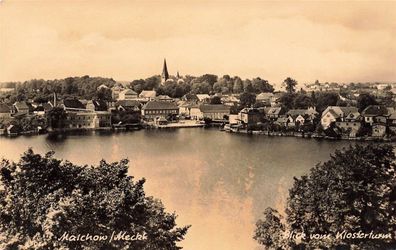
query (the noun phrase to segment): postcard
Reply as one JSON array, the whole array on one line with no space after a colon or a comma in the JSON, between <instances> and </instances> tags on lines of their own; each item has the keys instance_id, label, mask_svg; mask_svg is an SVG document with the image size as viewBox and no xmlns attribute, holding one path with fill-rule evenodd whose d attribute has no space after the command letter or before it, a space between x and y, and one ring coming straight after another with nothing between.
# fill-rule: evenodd
<instances>
[{"instance_id":1,"label":"postcard","mask_svg":"<svg viewBox=\"0 0 396 250\"><path fill-rule=\"evenodd\" d=\"M191 1L61 0L0 0L0 249L90 249L177 250L342 249L396 249L396 67L396 1L315 1L195 0Z\"/></svg>"}]
</instances>

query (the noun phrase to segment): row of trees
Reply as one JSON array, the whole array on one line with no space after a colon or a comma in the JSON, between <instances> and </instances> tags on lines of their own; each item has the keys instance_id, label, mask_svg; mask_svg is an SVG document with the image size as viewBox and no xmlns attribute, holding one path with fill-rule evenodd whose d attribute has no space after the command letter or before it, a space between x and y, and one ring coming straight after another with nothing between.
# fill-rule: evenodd
<instances>
[{"instance_id":1,"label":"row of trees","mask_svg":"<svg viewBox=\"0 0 396 250\"><path fill-rule=\"evenodd\" d=\"M141 79L132 81L129 86L135 91L139 93L144 90L150 90L155 89L160 94L164 94L174 98L182 97L184 95L188 93L199 94L222 93L226 94L233 93L238 93L249 92L253 93L268 92L273 92L274 90L273 86L269 84L269 82L258 77L256 78L242 80L239 76L232 77L225 75L219 78L217 75L210 74L206 74L199 77L188 76L184 77L182 81L175 79L166 82L162 86L160 76L155 76L145 79Z\"/></svg>"}]
</instances>

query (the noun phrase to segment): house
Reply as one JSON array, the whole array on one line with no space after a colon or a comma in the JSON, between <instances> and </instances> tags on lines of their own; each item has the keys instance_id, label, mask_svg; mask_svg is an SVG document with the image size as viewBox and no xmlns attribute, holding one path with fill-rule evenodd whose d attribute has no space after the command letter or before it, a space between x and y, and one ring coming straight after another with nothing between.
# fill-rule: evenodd
<instances>
[{"instance_id":1,"label":"house","mask_svg":"<svg viewBox=\"0 0 396 250\"><path fill-rule=\"evenodd\" d=\"M149 101L143 106L141 111L142 113L143 118L147 119L152 120L157 117L162 117L166 118L169 116L174 115L178 115L179 113L179 108L176 104L172 102L156 101Z\"/></svg>"},{"instance_id":2,"label":"house","mask_svg":"<svg viewBox=\"0 0 396 250\"><path fill-rule=\"evenodd\" d=\"M223 120L224 118L224 116L229 116L230 114L230 107L222 104L201 104L199 107L199 109L202 114L202 118L208 118L214 120Z\"/></svg>"},{"instance_id":3,"label":"house","mask_svg":"<svg viewBox=\"0 0 396 250\"><path fill-rule=\"evenodd\" d=\"M165 101L172 102L175 100L167 95L160 95L158 96L157 97L156 95L155 100L160 101Z\"/></svg>"},{"instance_id":4,"label":"house","mask_svg":"<svg viewBox=\"0 0 396 250\"><path fill-rule=\"evenodd\" d=\"M140 111L141 105L141 103L135 100L120 100L115 103L115 108L120 111Z\"/></svg>"},{"instance_id":5,"label":"house","mask_svg":"<svg viewBox=\"0 0 396 250\"><path fill-rule=\"evenodd\" d=\"M20 102L15 102L12 107L12 113L15 114L21 115L28 114L33 111L33 110L32 106L27 103L28 102L22 101L18 101Z\"/></svg>"},{"instance_id":6,"label":"house","mask_svg":"<svg viewBox=\"0 0 396 250\"><path fill-rule=\"evenodd\" d=\"M264 109L265 114L268 119L275 120L279 118L281 116L285 114L285 110L281 107L269 107Z\"/></svg>"},{"instance_id":7,"label":"house","mask_svg":"<svg viewBox=\"0 0 396 250\"><path fill-rule=\"evenodd\" d=\"M358 113L358 109L355 107L347 107L333 106L329 106L322 112L321 123L322 127L325 129L329 128L332 123L338 121L344 121L347 116L351 113Z\"/></svg>"},{"instance_id":8,"label":"house","mask_svg":"<svg viewBox=\"0 0 396 250\"><path fill-rule=\"evenodd\" d=\"M257 103L261 103L265 105L263 106L271 106L271 101L274 96L274 94L273 93L263 92L259 94L256 97L256 101Z\"/></svg>"},{"instance_id":9,"label":"house","mask_svg":"<svg viewBox=\"0 0 396 250\"><path fill-rule=\"evenodd\" d=\"M73 112L74 111L68 112L67 113L67 117L65 121L65 126L66 128L75 129L89 129L105 127L111 127L111 113L106 111L101 111L93 112L95 111L86 110L85 112L81 111Z\"/></svg>"},{"instance_id":10,"label":"house","mask_svg":"<svg viewBox=\"0 0 396 250\"><path fill-rule=\"evenodd\" d=\"M387 123L388 118L390 117L393 112L392 111L392 110L386 108L386 107L378 105L371 105L367 107L362 111L361 115L364 119L364 122L371 125L378 122L379 123Z\"/></svg>"},{"instance_id":11,"label":"house","mask_svg":"<svg viewBox=\"0 0 396 250\"><path fill-rule=\"evenodd\" d=\"M198 97L198 102L203 103L208 103L210 100L210 96L207 94L196 94L197 99Z\"/></svg>"},{"instance_id":12,"label":"house","mask_svg":"<svg viewBox=\"0 0 396 250\"><path fill-rule=\"evenodd\" d=\"M234 95L225 95L221 97L221 101L224 105L231 106L236 106L240 102L239 98Z\"/></svg>"},{"instance_id":13,"label":"house","mask_svg":"<svg viewBox=\"0 0 396 250\"><path fill-rule=\"evenodd\" d=\"M238 115L239 121L244 124L250 125L252 124L256 124L259 122L261 122L264 116L264 113L260 112L259 109L253 108L245 108L241 110Z\"/></svg>"},{"instance_id":14,"label":"house","mask_svg":"<svg viewBox=\"0 0 396 250\"><path fill-rule=\"evenodd\" d=\"M87 102L86 108L87 110L96 111L106 111L108 110L107 103L103 100L91 100Z\"/></svg>"},{"instance_id":15,"label":"house","mask_svg":"<svg viewBox=\"0 0 396 250\"><path fill-rule=\"evenodd\" d=\"M387 128L385 124L377 123L372 125L372 136L375 137L384 137L386 134L386 128Z\"/></svg>"},{"instance_id":16,"label":"house","mask_svg":"<svg viewBox=\"0 0 396 250\"><path fill-rule=\"evenodd\" d=\"M125 89L122 84L118 83L116 85L111 88L112 94L112 99L114 100L118 100L119 96L120 93Z\"/></svg>"},{"instance_id":17,"label":"house","mask_svg":"<svg viewBox=\"0 0 396 250\"><path fill-rule=\"evenodd\" d=\"M130 89L125 89L121 91L118 96L118 100L134 100L138 98L138 94L134 91Z\"/></svg>"},{"instance_id":18,"label":"house","mask_svg":"<svg viewBox=\"0 0 396 250\"><path fill-rule=\"evenodd\" d=\"M292 118L289 116L285 117L281 117L277 118L275 122L273 123L286 127L290 126L288 125L294 122Z\"/></svg>"},{"instance_id":19,"label":"house","mask_svg":"<svg viewBox=\"0 0 396 250\"><path fill-rule=\"evenodd\" d=\"M0 118L10 118L11 116L11 109L8 105L1 103L0 104Z\"/></svg>"},{"instance_id":20,"label":"house","mask_svg":"<svg viewBox=\"0 0 396 250\"><path fill-rule=\"evenodd\" d=\"M151 101L155 99L156 95L156 91L152 90L151 91L145 90L143 90L139 95L139 99L141 99L143 101Z\"/></svg>"}]
</instances>

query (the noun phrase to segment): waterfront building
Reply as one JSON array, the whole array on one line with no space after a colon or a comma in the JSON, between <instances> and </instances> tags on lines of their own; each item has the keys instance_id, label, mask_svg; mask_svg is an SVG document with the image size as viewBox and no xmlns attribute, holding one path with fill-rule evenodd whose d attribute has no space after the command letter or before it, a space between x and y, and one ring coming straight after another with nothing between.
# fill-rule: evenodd
<instances>
[{"instance_id":1,"label":"waterfront building","mask_svg":"<svg viewBox=\"0 0 396 250\"><path fill-rule=\"evenodd\" d=\"M333 106L329 106L322 112L321 123L322 127L325 129L329 128L331 124L337 121L344 121L347 116L351 113L357 114L358 110L356 107L347 107Z\"/></svg>"},{"instance_id":2,"label":"waterfront building","mask_svg":"<svg viewBox=\"0 0 396 250\"><path fill-rule=\"evenodd\" d=\"M143 118L149 120L153 120L154 118L161 117L167 118L170 116L175 116L179 114L179 108L176 104L172 102L158 101L148 101L142 108L142 114Z\"/></svg>"},{"instance_id":3,"label":"waterfront building","mask_svg":"<svg viewBox=\"0 0 396 250\"><path fill-rule=\"evenodd\" d=\"M208 118L214 120L224 120L224 117L230 115L230 107L222 104L203 104L199 106L199 109L201 113L201 117L204 118Z\"/></svg>"}]
</instances>

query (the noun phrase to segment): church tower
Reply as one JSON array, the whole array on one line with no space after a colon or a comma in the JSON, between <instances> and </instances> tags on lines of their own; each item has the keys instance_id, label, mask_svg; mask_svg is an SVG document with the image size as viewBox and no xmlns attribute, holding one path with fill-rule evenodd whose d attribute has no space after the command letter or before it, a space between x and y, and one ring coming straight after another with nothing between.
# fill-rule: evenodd
<instances>
[{"instance_id":1,"label":"church tower","mask_svg":"<svg viewBox=\"0 0 396 250\"><path fill-rule=\"evenodd\" d=\"M163 84L165 82L169 79L169 75L166 62L166 59L164 59L163 69L161 77L161 83Z\"/></svg>"}]
</instances>

